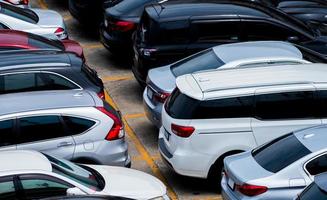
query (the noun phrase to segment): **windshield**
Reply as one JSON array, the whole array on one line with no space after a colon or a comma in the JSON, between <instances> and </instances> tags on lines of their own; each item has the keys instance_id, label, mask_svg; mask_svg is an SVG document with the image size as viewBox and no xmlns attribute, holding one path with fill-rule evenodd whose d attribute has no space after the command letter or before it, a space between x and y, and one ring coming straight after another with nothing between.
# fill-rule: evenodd
<instances>
[{"instance_id":1,"label":"windshield","mask_svg":"<svg viewBox=\"0 0 327 200\"><path fill-rule=\"evenodd\" d=\"M29 33L28 34L28 44L31 46L42 49L52 49L65 50L65 48L63 44L58 40L58 41L51 40L41 36Z\"/></svg>"},{"instance_id":2,"label":"windshield","mask_svg":"<svg viewBox=\"0 0 327 200\"><path fill-rule=\"evenodd\" d=\"M252 151L252 154L257 163L267 170L273 173L276 173L281 170L303 157L311 153L311 151L306 148L296 137L293 133L291 133L276 139Z\"/></svg>"},{"instance_id":3,"label":"windshield","mask_svg":"<svg viewBox=\"0 0 327 200\"><path fill-rule=\"evenodd\" d=\"M84 185L92 190L99 191L103 190L105 183L103 177L95 170L89 167L81 165L77 165L69 161L55 158L46 154L44 154L48 159L50 161L53 168L53 172L75 181L80 184Z\"/></svg>"},{"instance_id":4,"label":"windshield","mask_svg":"<svg viewBox=\"0 0 327 200\"><path fill-rule=\"evenodd\" d=\"M215 53L212 49L209 49L182 60L176 63L171 66L171 70L175 77L181 76L181 75L193 73L199 71L205 70L216 69L221 66L225 64L225 63L218 58Z\"/></svg>"},{"instance_id":5,"label":"windshield","mask_svg":"<svg viewBox=\"0 0 327 200\"><path fill-rule=\"evenodd\" d=\"M27 9L24 9L9 5L4 3L0 3L0 12L5 15L13 17L24 21L27 22L31 23L36 24L39 20L38 16L31 10Z\"/></svg>"}]
</instances>

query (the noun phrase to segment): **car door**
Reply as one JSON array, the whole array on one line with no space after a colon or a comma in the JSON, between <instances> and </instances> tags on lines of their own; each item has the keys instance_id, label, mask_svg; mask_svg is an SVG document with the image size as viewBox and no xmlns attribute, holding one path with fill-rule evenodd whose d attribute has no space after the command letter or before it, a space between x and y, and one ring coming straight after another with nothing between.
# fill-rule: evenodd
<instances>
[{"instance_id":1,"label":"car door","mask_svg":"<svg viewBox=\"0 0 327 200\"><path fill-rule=\"evenodd\" d=\"M0 200L17 200L18 196L17 198L16 191L14 181L12 176L2 176L4 177L0 177Z\"/></svg>"},{"instance_id":2,"label":"car door","mask_svg":"<svg viewBox=\"0 0 327 200\"><path fill-rule=\"evenodd\" d=\"M56 156L60 158L71 159L73 156L75 148L75 143L71 135L69 135L63 125L62 121L61 116L57 115L44 115L40 116L36 116L22 117L17 120L19 133L17 149L28 149L40 151Z\"/></svg>"},{"instance_id":3,"label":"car door","mask_svg":"<svg viewBox=\"0 0 327 200\"><path fill-rule=\"evenodd\" d=\"M224 44L240 42L240 35L241 37L240 29L241 21L237 18L232 19L216 20L207 20L193 19L191 22L191 41L187 49L187 53L190 55L200 51L217 45Z\"/></svg>"},{"instance_id":4,"label":"car door","mask_svg":"<svg viewBox=\"0 0 327 200\"><path fill-rule=\"evenodd\" d=\"M256 90L255 101L255 116L251 122L252 129L256 139L257 144L259 145L272 140L278 137L296 130L321 124L322 122L318 114L319 106L315 98L315 88L311 85L303 85L301 86L298 85L294 86L287 86L283 88L280 87L275 90L260 89Z\"/></svg>"},{"instance_id":5,"label":"car door","mask_svg":"<svg viewBox=\"0 0 327 200\"><path fill-rule=\"evenodd\" d=\"M0 120L0 151L5 150L16 150L16 138L15 123L15 119L3 119L5 120Z\"/></svg>"}]
</instances>

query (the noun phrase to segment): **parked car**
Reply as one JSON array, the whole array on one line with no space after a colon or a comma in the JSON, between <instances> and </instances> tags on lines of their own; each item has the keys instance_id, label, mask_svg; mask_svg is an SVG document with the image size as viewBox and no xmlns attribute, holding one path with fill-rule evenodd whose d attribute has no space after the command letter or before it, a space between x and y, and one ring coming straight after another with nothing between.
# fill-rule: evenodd
<instances>
[{"instance_id":1,"label":"parked car","mask_svg":"<svg viewBox=\"0 0 327 200\"><path fill-rule=\"evenodd\" d=\"M20 31L12 30L0 30L0 51L16 50L27 49L31 50L42 49L62 51L71 52L77 55L85 61L85 58L83 53L83 49L78 42L71 40L66 39L64 40L51 40L47 38L34 34Z\"/></svg>"},{"instance_id":2,"label":"parked car","mask_svg":"<svg viewBox=\"0 0 327 200\"><path fill-rule=\"evenodd\" d=\"M137 0L139 1L131 0L124 0L112 7L110 7L105 10L105 14L104 23L102 23L100 30L101 41L105 47L109 50L114 53L120 53L130 51L131 54L133 50L132 47L132 35L136 29L139 22L145 6L153 3L157 3L157 0Z\"/></svg>"},{"instance_id":3,"label":"parked car","mask_svg":"<svg viewBox=\"0 0 327 200\"><path fill-rule=\"evenodd\" d=\"M43 200L131 200L133 199L122 197L113 196L93 195L68 195L68 194L64 196L58 196L46 198L41 199Z\"/></svg>"},{"instance_id":4,"label":"parked car","mask_svg":"<svg viewBox=\"0 0 327 200\"><path fill-rule=\"evenodd\" d=\"M319 35L319 32L307 26L295 19L278 10L254 2L240 1L215 1L205 0L201 1L183 0L157 5L153 5L146 7L137 30L134 37L134 63L132 69L136 78L142 86L145 86L146 77L149 69L168 64L205 49L221 44L249 41L271 40L288 41L298 44L327 56L327 38Z\"/></svg>"},{"instance_id":5,"label":"parked car","mask_svg":"<svg viewBox=\"0 0 327 200\"><path fill-rule=\"evenodd\" d=\"M218 70L184 75L177 78L175 90L165 103L162 112L162 126L159 132L159 149L161 154L174 171L182 175L203 178L212 177L215 181L220 180L220 174L223 164L223 159L227 156L249 150L290 132L300 129L326 123L327 110L325 109L326 93L325 88L327 68L327 64L302 64L300 65L291 65L245 68Z\"/></svg>"},{"instance_id":6,"label":"parked car","mask_svg":"<svg viewBox=\"0 0 327 200\"><path fill-rule=\"evenodd\" d=\"M222 191L222 196L226 199L230 200L237 199L260 199L271 200L275 199L292 200L307 186L314 180L314 176L323 172L327 172L327 136L326 134L327 126L316 127L294 132L283 136L255 149L254 150L228 157L224 159L224 175L221 183Z\"/></svg>"},{"instance_id":7,"label":"parked car","mask_svg":"<svg viewBox=\"0 0 327 200\"><path fill-rule=\"evenodd\" d=\"M265 66L269 65L292 64L309 63L307 62L320 63L327 63L327 59L323 56L319 54L302 47L289 43L277 41L260 41L256 42L249 42L220 45L200 52L183 59L172 64L150 70L148 74L146 87L143 94L143 101L145 112L149 120L160 129L161 123L161 112L163 104L170 95L176 86L175 82L177 77L186 74L192 73L203 70L224 69L228 68Z\"/></svg>"},{"instance_id":8,"label":"parked car","mask_svg":"<svg viewBox=\"0 0 327 200\"><path fill-rule=\"evenodd\" d=\"M0 0L0 2L2 2L17 6L23 8L29 8L29 0Z\"/></svg>"},{"instance_id":9,"label":"parked car","mask_svg":"<svg viewBox=\"0 0 327 200\"><path fill-rule=\"evenodd\" d=\"M28 32L47 37L51 39L67 39L68 35L62 16L58 13L54 11L49 10L33 9L24 9L1 2L0 3L0 29L10 29L23 31Z\"/></svg>"},{"instance_id":10,"label":"parked car","mask_svg":"<svg viewBox=\"0 0 327 200\"><path fill-rule=\"evenodd\" d=\"M316 199L323 200L327 200L327 175L325 172L314 177L314 182L309 185L296 199L297 200L309 200Z\"/></svg>"},{"instance_id":11,"label":"parked car","mask_svg":"<svg viewBox=\"0 0 327 200\"><path fill-rule=\"evenodd\" d=\"M52 154L56 156L77 162L84 163L100 164L122 166L130 166L130 158L128 154L127 144L124 139L124 130L120 114L106 102L97 97L96 93L85 91L47 91L1 95L0 98L0 131L3 135L0 140L0 150L30 150L35 150Z\"/></svg>"},{"instance_id":12,"label":"parked car","mask_svg":"<svg viewBox=\"0 0 327 200\"><path fill-rule=\"evenodd\" d=\"M156 178L143 172L127 168L98 165L76 165L66 160L57 158L49 155L33 151L18 151L5 151L0 153L0 159L2 163L0 167L0 185L10 185L0 189L0 198L4 197L6 200L10 199L17 199L18 196L24 199L36 199L54 196L71 195L111 195L139 199L161 199L168 200L166 193L166 188L162 182ZM21 187L16 187L17 184Z\"/></svg>"},{"instance_id":13,"label":"parked car","mask_svg":"<svg viewBox=\"0 0 327 200\"><path fill-rule=\"evenodd\" d=\"M96 71L92 69L74 54L56 51L38 50L33 51L0 52L0 94L49 90L53 91L58 90L86 90L96 92L101 99L108 100L108 95L105 90L102 80L98 76Z\"/></svg>"}]
</instances>

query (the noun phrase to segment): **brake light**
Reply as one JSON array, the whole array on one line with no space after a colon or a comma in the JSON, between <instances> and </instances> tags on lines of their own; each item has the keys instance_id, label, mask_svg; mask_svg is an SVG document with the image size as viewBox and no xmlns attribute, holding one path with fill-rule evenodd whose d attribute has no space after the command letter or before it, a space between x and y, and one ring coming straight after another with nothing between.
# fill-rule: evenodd
<instances>
[{"instance_id":1,"label":"brake light","mask_svg":"<svg viewBox=\"0 0 327 200\"><path fill-rule=\"evenodd\" d=\"M14 5L28 5L29 1L30 0L4 0L7 2Z\"/></svg>"},{"instance_id":2,"label":"brake light","mask_svg":"<svg viewBox=\"0 0 327 200\"><path fill-rule=\"evenodd\" d=\"M194 127L188 126L182 126L174 124L172 124L171 127L172 132L176 135L181 137L186 138L190 137L194 131L195 130Z\"/></svg>"},{"instance_id":3,"label":"brake light","mask_svg":"<svg viewBox=\"0 0 327 200\"><path fill-rule=\"evenodd\" d=\"M235 185L235 189L237 190L241 193L247 196L255 196L265 193L268 189L267 187L263 186L252 185L246 184L242 184L244 185Z\"/></svg>"},{"instance_id":4,"label":"brake light","mask_svg":"<svg viewBox=\"0 0 327 200\"><path fill-rule=\"evenodd\" d=\"M132 22L126 21L116 21L112 23L113 24L108 25L111 29L112 30L120 31L125 32L132 30L137 26ZM113 26L110 26L111 25Z\"/></svg>"},{"instance_id":5,"label":"brake light","mask_svg":"<svg viewBox=\"0 0 327 200\"><path fill-rule=\"evenodd\" d=\"M164 93L155 93L153 97L156 101L163 103L167 100L166 99L170 96L170 93L166 93L162 92Z\"/></svg>"},{"instance_id":6,"label":"brake light","mask_svg":"<svg viewBox=\"0 0 327 200\"><path fill-rule=\"evenodd\" d=\"M56 29L54 33L60 40L67 39L68 37L68 35L66 33L64 28L59 27L59 28Z\"/></svg>"},{"instance_id":7,"label":"brake light","mask_svg":"<svg viewBox=\"0 0 327 200\"><path fill-rule=\"evenodd\" d=\"M104 100L105 99L105 95L104 90L102 90L98 93L97 94L97 95L99 98Z\"/></svg>"},{"instance_id":8,"label":"brake light","mask_svg":"<svg viewBox=\"0 0 327 200\"><path fill-rule=\"evenodd\" d=\"M105 139L109 141L120 139L124 137L123 124L120 118L114 114L110 112L103 107L96 107L97 109L111 118L114 122L114 123L111 129L108 133Z\"/></svg>"}]
</instances>

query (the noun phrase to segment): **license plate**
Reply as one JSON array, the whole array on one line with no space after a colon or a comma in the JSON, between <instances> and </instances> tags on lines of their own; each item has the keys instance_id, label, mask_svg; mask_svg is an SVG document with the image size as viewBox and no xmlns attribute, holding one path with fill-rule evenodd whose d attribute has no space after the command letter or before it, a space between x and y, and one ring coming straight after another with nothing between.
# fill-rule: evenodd
<instances>
[{"instance_id":1,"label":"license plate","mask_svg":"<svg viewBox=\"0 0 327 200\"><path fill-rule=\"evenodd\" d=\"M147 88L147 94L150 100L151 98L152 100L153 95L153 91L149 88Z\"/></svg>"},{"instance_id":2,"label":"license plate","mask_svg":"<svg viewBox=\"0 0 327 200\"><path fill-rule=\"evenodd\" d=\"M235 185L234 181L230 178L228 179L228 183L227 183L229 187L233 190L234 190Z\"/></svg>"},{"instance_id":3,"label":"license plate","mask_svg":"<svg viewBox=\"0 0 327 200\"><path fill-rule=\"evenodd\" d=\"M170 139L171 134L167 131L165 129L164 134L164 135L167 141L171 140Z\"/></svg>"}]
</instances>

